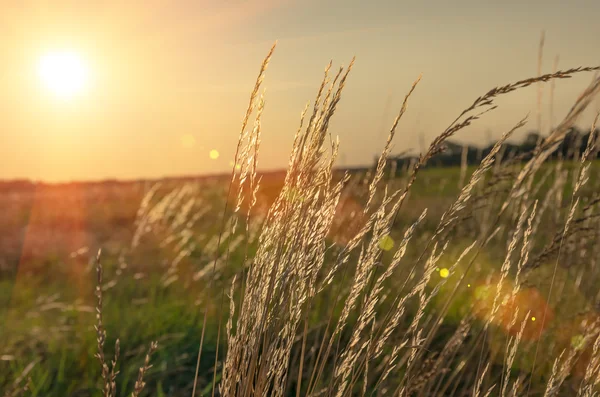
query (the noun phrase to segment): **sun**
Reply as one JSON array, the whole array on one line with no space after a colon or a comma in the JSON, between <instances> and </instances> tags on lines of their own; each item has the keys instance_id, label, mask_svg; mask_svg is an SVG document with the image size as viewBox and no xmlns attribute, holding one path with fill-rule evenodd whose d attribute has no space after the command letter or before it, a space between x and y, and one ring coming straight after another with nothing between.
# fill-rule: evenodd
<instances>
[{"instance_id":1,"label":"sun","mask_svg":"<svg viewBox=\"0 0 600 397\"><path fill-rule=\"evenodd\" d=\"M45 89L59 99L69 99L78 96L85 92L89 82L89 73L88 66L84 60L76 51L50 51L44 54L39 58L38 65L38 76Z\"/></svg>"}]
</instances>

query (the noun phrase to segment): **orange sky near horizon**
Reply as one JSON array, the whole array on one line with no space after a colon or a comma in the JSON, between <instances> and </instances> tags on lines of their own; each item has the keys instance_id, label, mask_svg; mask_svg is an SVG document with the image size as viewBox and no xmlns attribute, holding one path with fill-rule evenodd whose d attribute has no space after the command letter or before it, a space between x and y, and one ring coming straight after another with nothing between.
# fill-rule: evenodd
<instances>
[{"instance_id":1,"label":"orange sky near horizon","mask_svg":"<svg viewBox=\"0 0 600 397\"><path fill-rule=\"evenodd\" d=\"M266 170L285 166L301 110L314 96L326 64L332 58L335 65L346 65L354 54L358 58L331 129L340 136L343 165L368 164L384 145L386 134L407 90L420 72L424 78L412 97L395 142L395 150L420 149L420 134L428 142L477 97L494 86L536 75L539 32L546 30L543 72L551 72L554 56L560 55L559 68L600 65L595 49L600 48L599 2L592 1L547 1L542 8L534 0L493 2L471 0L443 1L385 1L333 0L326 2L313 0L157 1L137 2L107 1L26 1L0 4L0 127L2 131L0 179L24 178L49 181L150 178L229 171L241 121L260 63L275 39L279 42L264 84L267 89L260 163ZM57 101L40 83L35 71L41 57L47 52L65 49L76 52L89 66L90 80L87 89L73 100ZM532 112L527 130L535 129L536 87L499 99L499 108L456 137L475 144L487 143L488 135L498 137L526 114ZM556 83L554 118L558 121L592 77L588 74ZM549 84L544 86L544 128L549 128ZM581 121L581 127L590 123L594 108Z\"/></svg>"}]
</instances>

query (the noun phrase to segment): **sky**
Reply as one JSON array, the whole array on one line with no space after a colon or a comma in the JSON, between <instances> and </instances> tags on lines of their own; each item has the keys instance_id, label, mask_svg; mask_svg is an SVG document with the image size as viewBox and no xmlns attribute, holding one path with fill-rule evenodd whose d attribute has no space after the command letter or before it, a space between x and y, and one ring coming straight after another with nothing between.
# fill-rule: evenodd
<instances>
[{"instance_id":1,"label":"sky","mask_svg":"<svg viewBox=\"0 0 600 397\"><path fill-rule=\"evenodd\" d=\"M593 0L552 1L532 0L458 0L414 1L304 0L116 1L6 0L0 6L0 179L23 178L48 181L155 178L229 171L243 115L262 60L275 40L279 41L265 79L266 99L259 166L264 170L285 167L302 109L315 95L327 62L345 67L354 55L357 59L330 129L341 138L340 166L370 164L383 147L390 125L413 81L422 73L423 78L412 97L394 143L394 152L412 149L418 153L476 98L493 87L537 75L540 34L545 31L542 72L551 73L557 56L559 69L600 65L600 23L600 2ZM496 101L500 107L457 135L459 141L480 145L489 144L528 113L532 113L526 130L536 129L537 87L532 87ZM67 100L57 99L39 79L39 63L45 54L67 50L81 58L90 76L82 93ZM542 131L561 118L593 76L587 74L555 84L554 101L550 102L550 83L542 86ZM599 102L580 120L581 127L588 127Z\"/></svg>"}]
</instances>

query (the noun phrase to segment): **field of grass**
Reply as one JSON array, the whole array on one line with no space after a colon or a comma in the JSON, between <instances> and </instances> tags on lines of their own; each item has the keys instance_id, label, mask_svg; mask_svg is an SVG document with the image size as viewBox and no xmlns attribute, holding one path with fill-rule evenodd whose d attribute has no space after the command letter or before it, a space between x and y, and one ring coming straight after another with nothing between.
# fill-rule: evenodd
<instances>
[{"instance_id":1,"label":"field of grass","mask_svg":"<svg viewBox=\"0 0 600 397\"><path fill-rule=\"evenodd\" d=\"M121 345L118 382L120 395L132 389L149 341L158 340L160 347L153 359L154 367L145 375L150 389L161 395L190 395L194 376L196 351L202 329L201 305L214 299L236 270L223 271L214 282L208 282L208 275L193 277L206 271L215 255L215 242L210 239L217 234L218 215L223 209L227 179L223 177L193 181L165 181L149 205L161 208L161 198L184 187L196 187L172 206L179 211L190 197L195 201L187 216L200 214L191 228L193 234L186 257L178 262L177 273L169 273L170 261L177 257L176 245L162 243L173 233L168 224L170 215L163 213L145 234L140 245L132 249L132 241L138 227L138 210L146 193L154 186L155 182L140 182L12 187L3 191L0 200L13 209L4 213L2 225L4 246L3 271L0 292L2 326L1 381L7 388L26 368L32 380L34 395L94 395L99 385L100 369L94 357L97 347L95 324L95 254L101 246L105 281L103 320L107 331L107 356L112 356L117 337ZM413 223L424 208L430 208L433 220L454 201L459 192L460 168L429 168L422 172L391 236L400 236L405 225ZM211 387L214 362L209 358L216 352L218 305L213 304L204 344L205 360L201 366L200 388ZM353 224L353 211L361 210L364 204L358 194L338 209L340 229ZM283 182L283 175L268 177L258 197L271 203ZM489 247L485 264L498 270L505 246ZM460 307L462 296L452 309L448 319L450 330L455 328L466 313ZM434 232L435 223L423 221L420 231L424 240ZM334 229L329 242L343 241L343 230ZM389 184L403 184L402 175L397 175ZM239 269L240 257L230 260L230 266ZM467 239L470 233L462 229L456 238ZM126 267L121 268L122 252L127 252ZM596 176L600 168L595 162L591 173ZM316 328L323 319L316 316L313 321ZM327 304L319 302L324 313ZM467 176L475 170L468 167ZM364 187L358 187L355 192L364 191ZM357 181L365 175L356 175Z\"/></svg>"},{"instance_id":2,"label":"field of grass","mask_svg":"<svg viewBox=\"0 0 600 397\"><path fill-rule=\"evenodd\" d=\"M260 175L256 169L263 101L258 95L268 57L257 80L241 135L232 176L177 180L56 185L5 183L0 186L0 324L0 388L6 395L61 396L117 396L262 395L415 395L595 395L600 378L599 248L600 220L600 171L594 139L577 160L552 157L554 147L600 88L596 78L569 113L526 162L495 161L496 150L474 167L426 168L427 161L438 153L447 139L469 124L499 96L532 84L578 73L578 69L527 80L493 90L481 97L444 131L411 168L390 173L387 145L378 164L367 172L346 173L332 168L338 147L326 129L339 101L347 75L342 70L329 89L324 81L312 116L308 115L296 137L287 172Z\"/></svg>"}]
</instances>

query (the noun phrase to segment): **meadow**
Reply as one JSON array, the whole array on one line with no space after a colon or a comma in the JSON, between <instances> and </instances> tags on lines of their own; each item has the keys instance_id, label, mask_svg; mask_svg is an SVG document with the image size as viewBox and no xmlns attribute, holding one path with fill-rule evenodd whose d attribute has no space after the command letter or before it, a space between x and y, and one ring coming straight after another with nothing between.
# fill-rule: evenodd
<instances>
[{"instance_id":1,"label":"meadow","mask_svg":"<svg viewBox=\"0 0 600 397\"><path fill-rule=\"evenodd\" d=\"M261 67L242 126L232 175L155 181L84 183L53 185L18 182L0 184L0 388L6 396L132 396L379 395L425 396L434 395L512 396L597 395L600 379L599 248L600 168L597 158L597 129L592 124L586 149L559 156L555 151L600 90L600 79L594 79L562 121L539 142L527 158L503 155L502 146L513 132L526 127L527 119L516 122L477 166L427 167L428 161L443 152L444 142L494 109L494 99L520 89L599 68L576 68L524 80L483 92L408 167L395 167L386 160L418 79L407 95L378 161L371 169L346 171L333 167L340 143L328 131L352 65L335 73L328 68L314 103L304 111L285 172L261 174L257 169L264 98L259 94L271 52Z\"/></svg>"}]
</instances>

